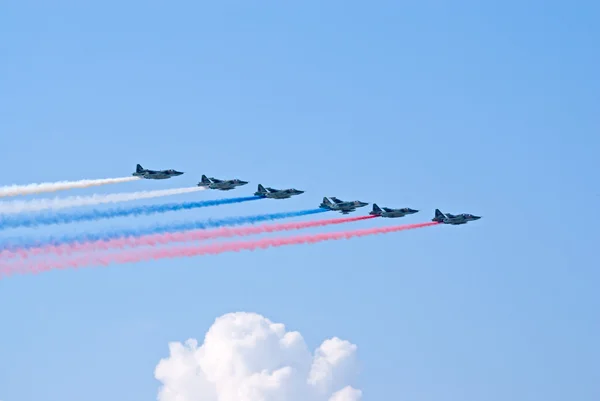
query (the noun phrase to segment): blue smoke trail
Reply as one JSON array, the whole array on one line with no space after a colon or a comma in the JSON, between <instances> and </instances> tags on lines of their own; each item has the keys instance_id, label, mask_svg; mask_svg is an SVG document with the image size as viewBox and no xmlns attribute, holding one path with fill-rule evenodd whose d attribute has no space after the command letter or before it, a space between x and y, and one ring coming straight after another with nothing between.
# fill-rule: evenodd
<instances>
[{"instance_id":1,"label":"blue smoke trail","mask_svg":"<svg viewBox=\"0 0 600 401\"><path fill-rule=\"evenodd\" d=\"M241 197L213 200L189 202L177 203L170 203L159 205L148 205L133 207L116 208L105 210L95 210L72 213L60 213L47 215L27 216L0 216L0 229L4 229L20 227L36 227L42 225L61 224L122 217L146 215L199 208L204 207L221 205L238 203L261 199L261 197L255 196Z\"/></svg>"},{"instance_id":2,"label":"blue smoke trail","mask_svg":"<svg viewBox=\"0 0 600 401\"><path fill-rule=\"evenodd\" d=\"M22 240L18 238L12 241L7 241L0 243L0 250L14 251L20 249L26 249L45 246L57 246L62 244L75 242L79 243L139 236L200 229L217 228L225 226L232 226L246 224L251 224L268 221L287 218L303 216L327 212L327 209L318 208L306 210L247 216L240 216L217 219L209 219L203 221L172 223L137 229L122 229L96 234L90 234L68 235L56 237L51 237L45 240Z\"/></svg>"}]
</instances>

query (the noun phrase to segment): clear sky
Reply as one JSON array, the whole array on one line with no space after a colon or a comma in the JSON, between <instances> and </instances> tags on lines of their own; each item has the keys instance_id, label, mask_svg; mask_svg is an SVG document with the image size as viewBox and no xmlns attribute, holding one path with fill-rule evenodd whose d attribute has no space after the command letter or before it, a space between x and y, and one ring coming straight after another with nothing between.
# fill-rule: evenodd
<instances>
[{"instance_id":1,"label":"clear sky","mask_svg":"<svg viewBox=\"0 0 600 401\"><path fill-rule=\"evenodd\" d=\"M200 343L217 317L235 311L255 312L302 334L310 351L335 335L356 345L359 374L351 384L363 392L363 400L460 401L590 401L600 399L600 314L597 212L600 205L600 152L599 3L590 1L414 2L303 1L299 2L175 2L110 0L101 2L15 1L0 6L0 184L128 176L138 163L153 169L173 168L187 172L171 180L138 182L50 195L72 195L169 188L196 184L202 175L249 180L250 184L226 195L210 192L138 202L142 204L252 194L257 184L304 189L304 194L285 201L265 201L133 219L50 228L44 231L99 230L111 226L149 225L153 222L316 208L324 195L421 210L403 219L354 223L346 229L430 220L436 207L446 212L480 214L483 219L463 226L445 226L352 240L196 258L63 271L0 280L0 401L155 400L161 383L153 375L160 360L169 356L168 342L195 338Z\"/></svg>"}]
</instances>

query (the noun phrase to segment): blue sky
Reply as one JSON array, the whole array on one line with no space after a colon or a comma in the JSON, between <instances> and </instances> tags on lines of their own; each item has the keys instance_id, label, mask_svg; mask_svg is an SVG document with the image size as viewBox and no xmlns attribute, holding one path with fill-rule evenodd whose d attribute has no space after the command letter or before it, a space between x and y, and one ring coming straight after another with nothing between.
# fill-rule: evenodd
<instances>
[{"instance_id":1,"label":"blue sky","mask_svg":"<svg viewBox=\"0 0 600 401\"><path fill-rule=\"evenodd\" d=\"M59 232L138 224L166 220L252 214L316 207L324 195L375 202L382 206L415 208L422 211L401 222L429 221L435 208L452 213L474 213L484 218L466 226L433 228L374 237L262 251L51 273L0 280L0 397L1 401L155 399L159 384L153 377L154 366L168 353L167 342L202 337L217 316L234 311L256 312L301 332L312 349L324 339L336 335L357 345L361 371L356 387L363 390L365 401L389 398L418 401L593 400L600 398L600 337L596 213L599 205L600 95L598 39L599 5L593 2L421 2L417 4L307 1L296 4L230 2L133 2L17 2L3 5L0 20L0 140L2 184L130 175L138 162L149 168L175 168L187 174L164 182L138 182L59 194L66 195L167 188L196 184L202 174L250 180L236 195L250 194L257 184L304 189L307 193L286 201L261 202L53 229ZM171 201L225 196L206 192L167 199ZM392 221L368 221L346 228L396 224ZM165 198L140 203L163 203Z\"/></svg>"}]
</instances>

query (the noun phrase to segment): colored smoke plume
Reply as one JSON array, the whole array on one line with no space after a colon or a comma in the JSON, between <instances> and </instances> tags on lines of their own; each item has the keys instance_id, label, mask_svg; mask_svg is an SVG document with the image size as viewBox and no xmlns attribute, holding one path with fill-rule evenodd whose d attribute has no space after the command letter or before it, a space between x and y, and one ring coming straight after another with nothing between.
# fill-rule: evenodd
<instances>
[{"instance_id":1,"label":"colored smoke plume","mask_svg":"<svg viewBox=\"0 0 600 401\"><path fill-rule=\"evenodd\" d=\"M328 210L319 208L305 210L265 214L245 216L236 216L217 219L168 223L142 228L130 228L120 229L98 233L87 233L71 235L52 236L48 238L32 240L20 237L9 238L0 242L0 257L10 258L22 253L26 250L40 248L51 246L59 246L63 244L102 241L116 239L174 232L234 226L264 222L288 218L306 216L328 212Z\"/></svg>"},{"instance_id":2,"label":"colored smoke plume","mask_svg":"<svg viewBox=\"0 0 600 401\"><path fill-rule=\"evenodd\" d=\"M0 187L0 197L7 197L23 195L27 195L73 189L121 183L129 182L139 180L141 177L131 176L126 177L82 180L74 181L65 181L41 183L36 183L24 185L13 185Z\"/></svg>"},{"instance_id":3,"label":"colored smoke plume","mask_svg":"<svg viewBox=\"0 0 600 401\"><path fill-rule=\"evenodd\" d=\"M359 216L355 217L328 219L313 221L274 224L237 228L225 227L213 230L199 230L182 232L158 234L136 237L128 237L124 238L80 243L73 243L29 249L16 252L13 254L26 258L43 254L69 255L78 252L90 252L100 250L122 249L129 247L152 246L163 244L170 244L178 242L186 242L213 239L222 237L245 236L265 233L294 230L340 224L371 219L377 216Z\"/></svg>"},{"instance_id":4,"label":"colored smoke plume","mask_svg":"<svg viewBox=\"0 0 600 401\"><path fill-rule=\"evenodd\" d=\"M42 225L61 224L125 217L148 215L213 206L238 203L261 199L260 197L254 196L241 197L212 200L188 202L163 204L159 205L147 205L132 207L127 207L104 210L95 210L78 212L31 216L0 216L0 229L14 228L19 227L36 227Z\"/></svg>"},{"instance_id":5,"label":"colored smoke plume","mask_svg":"<svg viewBox=\"0 0 600 401\"><path fill-rule=\"evenodd\" d=\"M134 249L116 253L93 253L71 258L61 258L54 260L49 259L41 261L22 261L0 264L0 271L5 274L20 273L34 273L56 269L87 267L85 266L135 263L148 260L157 260L169 258L190 257L205 255L213 255L228 252L236 252L244 250L252 250L289 245L312 244L325 241L347 239L372 235L389 233L427 227L440 224L436 222L420 223L386 227L362 229L347 231L288 237L266 238L253 241L245 241L213 244L204 246L191 246L164 248Z\"/></svg>"},{"instance_id":6,"label":"colored smoke plume","mask_svg":"<svg viewBox=\"0 0 600 401\"><path fill-rule=\"evenodd\" d=\"M124 202L168 196L192 193L205 190L204 187L190 187L160 190L131 192L127 193L99 194L95 194L88 196L74 196L62 198L40 199L36 199L25 201L20 200L7 202L0 202L0 214L14 214L26 212L36 212L48 209L54 210L74 207L89 206L103 204Z\"/></svg>"}]
</instances>

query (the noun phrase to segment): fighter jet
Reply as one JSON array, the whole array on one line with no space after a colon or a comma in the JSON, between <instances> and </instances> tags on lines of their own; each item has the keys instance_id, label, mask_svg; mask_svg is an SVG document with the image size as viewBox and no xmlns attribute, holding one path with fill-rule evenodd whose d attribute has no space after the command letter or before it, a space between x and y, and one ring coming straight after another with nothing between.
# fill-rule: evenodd
<instances>
[{"instance_id":1,"label":"fighter jet","mask_svg":"<svg viewBox=\"0 0 600 401\"><path fill-rule=\"evenodd\" d=\"M266 189L260 184L258 184L258 190L253 195L258 196L263 198L280 199L284 199L292 197L290 196L298 195L304 193L304 191L299 190L291 188L291 189L280 190L268 187Z\"/></svg>"},{"instance_id":2,"label":"fighter jet","mask_svg":"<svg viewBox=\"0 0 600 401\"><path fill-rule=\"evenodd\" d=\"M133 176L141 177L147 179L168 179L174 176L179 176L185 173L171 169L167 170L162 170L158 171L145 169L139 164L137 164L135 173L132 173Z\"/></svg>"},{"instance_id":3,"label":"fighter jet","mask_svg":"<svg viewBox=\"0 0 600 401\"><path fill-rule=\"evenodd\" d=\"M413 214L419 211L409 208L393 209L385 207L381 208L376 204L373 204L373 210L369 214L375 216L391 218L403 217L409 214Z\"/></svg>"},{"instance_id":4,"label":"fighter jet","mask_svg":"<svg viewBox=\"0 0 600 401\"><path fill-rule=\"evenodd\" d=\"M213 177L209 178L208 179L206 175L202 175L201 180L196 186L212 189L226 191L231 190L236 188L234 187L245 185L249 183L238 179L224 180L220 180Z\"/></svg>"},{"instance_id":5,"label":"fighter jet","mask_svg":"<svg viewBox=\"0 0 600 401\"><path fill-rule=\"evenodd\" d=\"M435 216L432 221L441 223L446 224L457 225L466 224L467 222L477 220L481 218L481 216L477 216L470 214L465 214L453 215L449 213L443 214L439 209L435 209Z\"/></svg>"},{"instance_id":6,"label":"fighter jet","mask_svg":"<svg viewBox=\"0 0 600 401\"><path fill-rule=\"evenodd\" d=\"M356 200L354 201L342 201L335 197L330 197L331 201L326 197L324 197L322 202L318 207L334 211L339 211L343 214L347 214L356 210L356 208L367 206L369 203L364 202Z\"/></svg>"}]
</instances>

